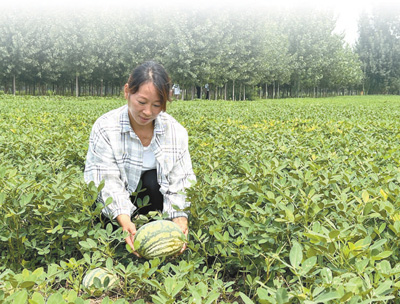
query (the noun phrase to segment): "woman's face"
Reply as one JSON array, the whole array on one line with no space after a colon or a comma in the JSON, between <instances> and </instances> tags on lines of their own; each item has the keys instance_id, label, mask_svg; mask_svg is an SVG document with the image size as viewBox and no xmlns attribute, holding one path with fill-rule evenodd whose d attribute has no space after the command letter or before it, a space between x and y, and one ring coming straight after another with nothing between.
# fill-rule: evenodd
<instances>
[{"instance_id":1,"label":"woman's face","mask_svg":"<svg viewBox=\"0 0 400 304\"><path fill-rule=\"evenodd\" d=\"M131 125L134 130L142 129L148 127L153 126L152 122L155 120L158 115L162 110L162 104L159 97L157 90L152 82L148 82L141 85L138 91L134 94L129 93L128 84L125 85L125 96L128 101L128 108Z\"/></svg>"}]
</instances>

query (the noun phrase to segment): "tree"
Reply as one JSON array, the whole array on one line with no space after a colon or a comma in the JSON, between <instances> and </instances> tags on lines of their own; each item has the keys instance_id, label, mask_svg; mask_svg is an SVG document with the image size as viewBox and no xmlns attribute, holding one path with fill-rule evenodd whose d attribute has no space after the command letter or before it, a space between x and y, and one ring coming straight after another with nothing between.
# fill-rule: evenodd
<instances>
[{"instance_id":1,"label":"tree","mask_svg":"<svg viewBox=\"0 0 400 304\"><path fill-rule=\"evenodd\" d=\"M16 78L23 74L26 70L26 59L30 55L26 53L29 51L29 43L27 37L22 34L27 32L26 24L21 17L23 15L19 15L12 13L8 15L2 14L0 21L1 22L0 31L0 54L1 58L0 63L3 81L5 82L5 88L7 92L7 84L9 80L12 80L12 91L15 96L16 90Z\"/></svg>"},{"instance_id":2,"label":"tree","mask_svg":"<svg viewBox=\"0 0 400 304\"><path fill-rule=\"evenodd\" d=\"M51 85L58 94L65 94L67 89L77 96L81 93L98 94L109 93L108 87L117 88L117 93L126 80L131 69L146 60L156 60L163 64L169 72L174 83L178 83L184 91L191 89L193 97L195 87L204 89L206 83L210 89L209 98L242 99L252 98L260 88L260 96L271 91L273 97L282 95L282 91L289 96L298 96L302 94L316 95L318 91L335 91L356 88L360 78L359 60L351 48L345 46L343 37L332 33L336 23L332 13L312 10L281 12L272 10L266 11L264 7L255 5L244 10L233 5L231 9L209 10L198 7L190 10L180 7L171 7L173 11L149 6L132 9L126 6L124 11L94 9L91 13L75 10L71 12L64 9L52 9L37 16L28 12L0 13L0 73L1 85L7 90L11 82L26 88L40 88L42 95ZM387 92L394 92L399 86L400 72L399 45L393 37L399 37L400 28L398 18L391 17L390 23L379 25L392 35L388 38L367 39L358 53L364 64L363 68L368 76L368 87L383 82ZM377 52L382 50L376 45L385 45L384 62L363 51L372 49ZM374 38L376 26L366 18L369 32ZM391 65L390 71L383 67Z\"/></svg>"},{"instance_id":3,"label":"tree","mask_svg":"<svg viewBox=\"0 0 400 304\"><path fill-rule=\"evenodd\" d=\"M334 91L338 91L347 89L351 90L352 89L359 88L362 83L363 73L361 67L361 63L358 57L354 52L348 44L340 48L335 48L332 52L330 64L326 69L324 76L321 81L321 86L327 89Z\"/></svg>"},{"instance_id":4,"label":"tree","mask_svg":"<svg viewBox=\"0 0 400 304\"><path fill-rule=\"evenodd\" d=\"M370 94L389 93L399 92L400 88L400 34L400 27L399 22L400 14L399 3L396 7L390 6L390 8L383 5L379 5L375 7L370 15L364 12L361 17L359 23L359 39L357 43L356 48L363 65L365 90Z\"/></svg>"},{"instance_id":5,"label":"tree","mask_svg":"<svg viewBox=\"0 0 400 304\"><path fill-rule=\"evenodd\" d=\"M94 30L87 21L88 16L87 16L77 12L73 19L59 17L61 21L59 38L55 43L55 47L61 51L60 54L63 64L61 69L65 80L71 82L71 95L73 95L74 86L75 84L75 95L79 97L79 78L85 78L92 74L97 60L96 54L93 50L94 46L94 42L93 38L95 33Z\"/></svg>"},{"instance_id":6,"label":"tree","mask_svg":"<svg viewBox=\"0 0 400 304\"><path fill-rule=\"evenodd\" d=\"M105 92L103 91L104 87L112 86L121 89L127 78L131 64L127 61L125 53L124 46L121 42L125 39L119 27L120 25L116 18L112 18L109 14L102 14L101 16L92 17L90 22L92 37L91 36L92 41L93 55L96 59L93 66L93 71L87 76L93 95L94 86L99 87L99 93L102 97Z\"/></svg>"},{"instance_id":7,"label":"tree","mask_svg":"<svg viewBox=\"0 0 400 304\"><path fill-rule=\"evenodd\" d=\"M342 44L338 43L338 36L333 33L335 26L335 20L331 12L319 12L312 10L301 11L301 10L288 16L290 22L284 23L287 29L289 40L289 51L294 57L295 62L294 66L294 70L291 76L292 80L292 85L296 92L299 96L301 89L312 90L315 97L316 90L324 76L324 72L330 66L332 58L331 54L333 50L342 48Z\"/></svg>"}]
</instances>

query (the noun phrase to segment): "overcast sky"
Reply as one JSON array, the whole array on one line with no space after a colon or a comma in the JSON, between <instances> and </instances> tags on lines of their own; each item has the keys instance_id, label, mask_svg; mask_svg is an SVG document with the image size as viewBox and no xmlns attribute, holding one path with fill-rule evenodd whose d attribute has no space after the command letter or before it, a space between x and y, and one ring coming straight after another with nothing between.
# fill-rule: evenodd
<instances>
[{"instance_id":1,"label":"overcast sky","mask_svg":"<svg viewBox=\"0 0 400 304\"><path fill-rule=\"evenodd\" d=\"M232 6L232 5L245 7L260 5L287 8L292 8L308 6L321 9L332 9L337 17L337 32L344 32L346 41L352 45L357 38L357 24L359 15L363 10L370 11L374 5L381 4L384 2L389 4L398 2L398 0L240 0L165 0L73 0L66 0L62 1L56 0L0 0L0 7L23 7L27 8L32 7L38 9L44 9L49 6L64 6L78 7L84 5L87 7L105 7L109 6L114 8L120 6L122 9L125 5L130 7L155 5L160 6L166 6L177 5L184 8L192 5L212 8L216 7L220 8Z\"/></svg>"}]
</instances>

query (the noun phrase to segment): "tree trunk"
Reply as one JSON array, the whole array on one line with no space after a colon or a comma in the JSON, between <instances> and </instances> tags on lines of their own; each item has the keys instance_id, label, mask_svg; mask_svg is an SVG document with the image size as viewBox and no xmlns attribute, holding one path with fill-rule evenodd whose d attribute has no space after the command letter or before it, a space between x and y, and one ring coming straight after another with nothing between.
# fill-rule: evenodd
<instances>
[{"instance_id":1,"label":"tree trunk","mask_svg":"<svg viewBox=\"0 0 400 304\"><path fill-rule=\"evenodd\" d=\"M281 98L280 97L280 85L278 81L277 86L277 99Z\"/></svg>"},{"instance_id":2,"label":"tree trunk","mask_svg":"<svg viewBox=\"0 0 400 304\"><path fill-rule=\"evenodd\" d=\"M78 75L76 75L76 79L75 86L76 97L79 97L79 84Z\"/></svg>"},{"instance_id":3,"label":"tree trunk","mask_svg":"<svg viewBox=\"0 0 400 304\"><path fill-rule=\"evenodd\" d=\"M14 74L13 76L13 93L14 97L16 93L16 78Z\"/></svg>"},{"instance_id":4,"label":"tree trunk","mask_svg":"<svg viewBox=\"0 0 400 304\"><path fill-rule=\"evenodd\" d=\"M266 82L265 87L265 96L267 100L268 98L268 85Z\"/></svg>"},{"instance_id":5,"label":"tree trunk","mask_svg":"<svg viewBox=\"0 0 400 304\"><path fill-rule=\"evenodd\" d=\"M246 85L244 85L243 92L243 99L245 102L246 98Z\"/></svg>"},{"instance_id":6,"label":"tree trunk","mask_svg":"<svg viewBox=\"0 0 400 304\"><path fill-rule=\"evenodd\" d=\"M233 85L232 89L233 91L232 96L232 100L235 101L235 80L233 80Z\"/></svg>"},{"instance_id":7,"label":"tree trunk","mask_svg":"<svg viewBox=\"0 0 400 304\"><path fill-rule=\"evenodd\" d=\"M301 89L300 85L300 81L297 81L297 97L301 96L300 95L300 91Z\"/></svg>"},{"instance_id":8,"label":"tree trunk","mask_svg":"<svg viewBox=\"0 0 400 304\"><path fill-rule=\"evenodd\" d=\"M227 83L225 83L224 88L224 100L227 100Z\"/></svg>"},{"instance_id":9,"label":"tree trunk","mask_svg":"<svg viewBox=\"0 0 400 304\"><path fill-rule=\"evenodd\" d=\"M275 99L275 89L276 91L275 84L275 80L273 83L273 90L272 95L272 99Z\"/></svg>"}]
</instances>

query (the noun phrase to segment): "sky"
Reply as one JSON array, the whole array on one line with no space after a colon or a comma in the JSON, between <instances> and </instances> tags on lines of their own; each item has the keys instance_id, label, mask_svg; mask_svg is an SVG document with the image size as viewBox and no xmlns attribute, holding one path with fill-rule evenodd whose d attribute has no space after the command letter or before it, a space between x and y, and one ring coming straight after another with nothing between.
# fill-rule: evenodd
<instances>
[{"instance_id":1,"label":"sky","mask_svg":"<svg viewBox=\"0 0 400 304\"><path fill-rule=\"evenodd\" d=\"M240 0L147 0L66 0L62 1L56 0L0 0L0 7L29 7L35 8L38 10L54 5L75 7L85 5L88 7L111 7L121 6L122 9L125 6L147 6L151 5L166 6L176 5L184 7L189 7L189 5L193 5L212 8L221 8L228 7L233 5L246 7L257 5L286 8L294 8L307 6L323 10L328 9L332 9L337 19L337 25L336 32L345 34L345 41L353 45L357 38L357 24L359 15L364 11L370 12L375 5L384 3L389 4L398 2L398 0Z\"/></svg>"}]
</instances>

